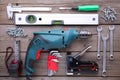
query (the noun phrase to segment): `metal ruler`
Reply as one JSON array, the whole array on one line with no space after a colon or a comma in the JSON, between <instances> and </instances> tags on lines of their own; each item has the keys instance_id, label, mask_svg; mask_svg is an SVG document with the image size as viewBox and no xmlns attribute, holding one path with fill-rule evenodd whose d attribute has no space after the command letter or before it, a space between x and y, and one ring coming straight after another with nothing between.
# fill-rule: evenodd
<instances>
[{"instance_id":1,"label":"metal ruler","mask_svg":"<svg viewBox=\"0 0 120 80\"><path fill-rule=\"evenodd\" d=\"M25 13L19 14L21 13L15 13L14 18L14 24L17 25L98 25L99 23L99 15L97 14L61 14L55 13L57 14L53 13L55 14L42 14L28 13L30 14Z\"/></svg>"},{"instance_id":2,"label":"metal ruler","mask_svg":"<svg viewBox=\"0 0 120 80\"><path fill-rule=\"evenodd\" d=\"M7 11L8 19L12 19L13 18L13 14L16 12L20 13L21 12L26 11L24 12L29 11L33 12L40 11L38 12L45 11L43 12L50 11L53 9L50 7L31 7L33 6L29 7L23 7L19 5L20 6L13 6L10 2L7 7Z\"/></svg>"}]
</instances>

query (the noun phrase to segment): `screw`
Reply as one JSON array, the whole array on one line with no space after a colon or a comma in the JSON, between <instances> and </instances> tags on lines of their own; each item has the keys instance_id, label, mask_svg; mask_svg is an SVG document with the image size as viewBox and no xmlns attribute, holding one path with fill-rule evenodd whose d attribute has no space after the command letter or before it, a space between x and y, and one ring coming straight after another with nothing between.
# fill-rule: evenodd
<instances>
[{"instance_id":1,"label":"screw","mask_svg":"<svg viewBox=\"0 0 120 80\"><path fill-rule=\"evenodd\" d=\"M103 18L106 22L108 19L104 16L100 17Z\"/></svg>"},{"instance_id":2,"label":"screw","mask_svg":"<svg viewBox=\"0 0 120 80\"><path fill-rule=\"evenodd\" d=\"M113 7L112 10L116 16L117 13Z\"/></svg>"},{"instance_id":3,"label":"screw","mask_svg":"<svg viewBox=\"0 0 120 80\"><path fill-rule=\"evenodd\" d=\"M8 35L15 37L25 37L28 36L24 33L24 29L23 29L19 27L15 27L17 28L12 28L7 30Z\"/></svg>"},{"instance_id":4,"label":"screw","mask_svg":"<svg viewBox=\"0 0 120 80\"><path fill-rule=\"evenodd\" d=\"M114 8L111 8L109 5L108 7L102 10L103 13L104 11L104 17L101 17L106 21L110 20L113 21L117 19L116 14L117 14Z\"/></svg>"}]
</instances>

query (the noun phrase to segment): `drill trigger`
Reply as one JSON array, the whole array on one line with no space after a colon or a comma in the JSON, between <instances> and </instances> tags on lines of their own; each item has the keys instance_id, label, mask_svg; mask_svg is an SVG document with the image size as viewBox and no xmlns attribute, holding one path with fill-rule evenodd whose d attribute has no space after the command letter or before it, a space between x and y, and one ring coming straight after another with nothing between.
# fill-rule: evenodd
<instances>
[{"instance_id":1,"label":"drill trigger","mask_svg":"<svg viewBox=\"0 0 120 80\"><path fill-rule=\"evenodd\" d=\"M38 50L36 57L36 60L39 60L40 58L41 53L45 51L43 50Z\"/></svg>"}]
</instances>

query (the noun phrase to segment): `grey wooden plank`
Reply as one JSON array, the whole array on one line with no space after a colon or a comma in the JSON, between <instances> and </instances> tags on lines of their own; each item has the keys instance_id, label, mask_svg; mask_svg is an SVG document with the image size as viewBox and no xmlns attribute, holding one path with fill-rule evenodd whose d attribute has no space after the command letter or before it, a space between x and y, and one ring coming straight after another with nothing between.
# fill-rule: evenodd
<instances>
[{"instance_id":1,"label":"grey wooden plank","mask_svg":"<svg viewBox=\"0 0 120 80\"><path fill-rule=\"evenodd\" d=\"M107 76L113 76L115 77L120 76L120 74L119 70L118 70L120 66L120 61L119 63L120 59L119 56L120 56L119 52L115 52L115 60L113 61L109 61L109 51L107 54ZM35 73L33 74L34 76L38 75L39 76L43 76L43 75L47 76L47 71L48 73L47 68L47 57L48 53L43 53L42 52L41 57L38 61L36 61L34 65ZM99 67L99 72L98 74L94 74L80 75L81 76L95 76L93 77L97 76L95 77L99 76L103 76L101 75L102 67L102 60L97 60L96 57L96 53L98 52L88 52L83 56L82 55L81 60L84 61L96 61L98 63ZM60 58L59 57L59 61L60 61L58 65L59 69L57 73L56 72L55 76L66 76L66 52L63 52L60 54L64 57ZM2 61L0 64L0 76L9 76L6 69L4 61L5 53L1 53L0 56L0 61ZM24 63L25 61L25 59L26 53L21 53L21 57L23 61ZM72 55L74 55L79 52L72 52ZM25 69L23 72L23 75L25 75ZM101 55L102 57L102 52Z\"/></svg>"},{"instance_id":2,"label":"grey wooden plank","mask_svg":"<svg viewBox=\"0 0 120 80\"><path fill-rule=\"evenodd\" d=\"M79 80L77 79L82 80L119 80L120 78L120 77L105 77L107 78L99 77L32 77L33 80ZM17 78L7 77L0 77L0 80L25 80L27 78L23 77Z\"/></svg>"},{"instance_id":3,"label":"grey wooden plank","mask_svg":"<svg viewBox=\"0 0 120 80\"><path fill-rule=\"evenodd\" d=\"M80 40L82 39L75 40L64 50L68 51L81 51L84 47L84 45L89 44L93 47L89 50L92 51L97 51L97 34L96 27L98 26L78 26L80 27L76 26L66 26L67 28L71 28L75 29L79 31L80 30L86 30L92 32L93 36L90 38L86 40ZM64 28L66 27L58 26L51 26L53 27L47 26L21 26L25 31L25 33L29 36L25 38L19 38L17 39L21 40L21 49L22 51L26 51L28 46L30 42L33 37L33 32L37 32L45 30L52 30L57 29ZM8 46L12 46L13 48L13 41L14 43L13 37L10 37L6 32L8 28L16 27L13 25L0 25L0 36L3 38L0 38L0 42L1 46L4 46L0 48L0 51L5 51ZM119 36L120 32L119 34L119 29L120 29L119 25L115 25L114 38L114 51L120 51L118 42L120 41ZM109 32L108 27L113 25L99 25L103 27L103 29L102 34L105 35L109 34ZM107 51L109 51L109 41L108 39L107 47ZM103 48L103 43L101 40L101 52Z\"/></svg>"},{"instance_id":4,"label":"grey wooden plank","mask_svg":"<svg viewBox=\"0 0 120 80\"><path fill-rule=\"evenodd\" d=\"M89 4L87 3L94 4L100 4L104 3L104 5L108 5L107 4L108 3L112 4L116 4L120 1L118 0L111 1L107 0L102 1L100 0L93 0L95 1L87 0L83 0L85 1L79 0L70 0L72 1L67 0L63 0L59 1L53 0L51 1L47 0L41 1L43 0L34 0L36 1L28 0L30 1L26 0L21 0L13 1L15 0L10 0L11 3L17 3L30 4L28 3L35 4L39 3L46 4L62 4L62 5L66 4L70 4L75 5L75 3L80 5L81 4ZM4 0L3 3L6 4L10 1L8 0ZM106 3L106 4L105 4L105 3Z\"/></svg>"},{"instance_id":5,"label":"grey wooden plank","mask_svg":"<svg viewBox=\"0 0 120 80\"><path fill-rule=\"evenodd\" d=\"M98 75L84 75L79 77L71 76L73 77L67 76L66 77L65 70L65 65L66 61L65 60L66 52L64 51L63 50L62 55L63 57L59 59L60 61L59 66L59 70L55 75L54 77L47 77L47 58L47 53L43 53L41 59L35 63L35 68L36 72L34 73L34 77L32 77L32 79L37 80L57 80L61 79L66 80L88 80L119 80L120 78L120 74L119 70L120 64L120 60L119 55L120 57L119 50L119 44L120 40L119 33L119 25L115 25L117 26L115 31L114 40L114 45L115 61L109 61L109 41L108 43L108 47L107 52L108 50L107 57L107 65L108 77L105 78L101 77L102 64L102 60L98 61L96 58L97 50L97 37L96 26L79 26L68 26L67 27L71 27L78 30L81 29L86 29L92 31L94 35L93 36L92 38L88 40L93 47L80 59L83 60L92 60L96 61L99 65L100 67ZM34 0L34 2L31 0L20 0L14 1L16 0L11 0L11 3L15 4L18 3L23 6L27 5L38 6L49 6L53 8L54 10L50 13L72 13L70 14L79 13L83 13L85 12L81 12L65 10L62 11L58 10L58 7L63 6L74 6L88 4L99 4L100 6L100 10L107 6L111 6L119 13L120 4L119 6L120 1L118 0L111 0L113 1L107 0L102 1L100 0L93 0L95 1L87 0L70 0L72 1L67 0L63 0L59 1L53 0L51 1L47 0L41 1L43 0ZM13 20L8 20L7 18L6 7L8 3L8 0L0 0L0 24L4 24L2 25L0 25L0 43L2 47L0 47L0 62L1 60L0 67L0 76L7 76L5 77L0 77L0 80L24 80L25 78L26 77L15 78L9 77L9 76L5 67L4 60L5 53L1 53L4 52L5 52L6 47L11 46L13 46L13 39L6 34L6 28L10 27L14 27L12 24L13 24ZM46 30L55 29L63 27L63 26L57 26L59 27L53 26L31 26L22 26L26 31L27 34L29 34L27 38L23 39L24 38L18 38L22 41L21 48L22 46L21 51L22 51L26 52L27 48L28 45L33 36L32 33L35 31ZM84 46L83 45L87 43L87 41L85 42L77 40L78 41L75 41L65 50L70 51L74 51L73 53L74 55L77 51L81 51L82 50ZM100 24L104 24L106 25L101 25L99 26L103 26L104 29L103 34L105 34L105 36L108 32L108 26L111 24L120 24L119 15L116 17L118 17L117 21L113 22L105 22L101 17L100 20ZM21 53L22 59L24 62L26 53ZM101 11L97 12L101 15ZM6 24L10 24L11 25L4 25ZM46 76L46 77L40 77L42 76ZM102 45L101 48L103 47ZM24 76L24 71L23 74ZM65 27L67 26L64 26ZM102 52L101 53L102 55ZM92 77L93 76L95 77Z\"/></svg>"},{"instance_id":6,"label":"grey wooden plank","mask_svg":"<svg viewBox=\"0 0 120 80\"><path fill-rule=\"evenodd\" d=\"M30 39L31 40L33 36L33 32L37 32L45 30L58 29L63 28L65 28L60 26L56 27L58 26L53 27L39 26L41 27L37 26L38 27L34 26L25 26L27 27L22 27L25 31L25 33L29 36L25 38L17 38L21 40L21 49L22 51L26 51L29 43L30 43ZM0 28L1 26L0 32L2 33L0 34L2 38L0 40L1 40L0 44L1 42L1 46L4 46L0 48L2 50L0 51L5 51L6 49L6 47L11 46L13 47L13 43L14 41L12 37L8 36L6 32L8 28L11 28L16 26L10 25L1 25ZM79 50L81 50L83 47L87 42L88 40L89 42L93 40L95 38L91 38L85 41L83 40L77 40L70 44L73 44L67 48L69 48L69 50L73 50L72 48L74 48L74 50ZM92 26L94 27L90 26L89 30L87 27L75 27L77 26L73 27L75 26L71 27L72 28L78 30L82 29L80 30L86 30L90 31L94 34L96 34L96 32L93 32L96 30L96 26ZM77 49L76 45L78 45L78 47L80 49ZM69 27L68 27L66 28L71 28ZM93 41L92 44L94 43ZM79 43L80 45L77 44Z\"/></svg>"},{"instance_id":7,"label":"grey wooden plank","mask_svg":"<svg viewBox=\"0 0 120 80\"><path fill-rule=\"evenodd\" d=\"M114 9L115 7L116 12L119 13L119 8L120 8L119 4L119 0L114 1L110 1L108 0L104 1L104 2L100 0L92 1L87 0L83 1L82 2L77 0L75 2L74 0L68 1L64 0L66 1L62 0L64 1L55 1L53 2L48 0L42 1L35 0L34 2L25 0L20 1L22 0L18 0L16 1L12 0L11 3L18 3L23 6L27 5L32 6L38 6L36 5L43 6L48 6L53 8L52 12L47 12L50 13L67 13L76 14L74 13L82 14L87 12L83 12L82 12L67 10L59 10L57 9L61 6L74 6L88 4L96 4L100 5L100 10L97 12L88 12L89 13L99 13L100 15L99 20L100 18L100 24L119 24L120 22L120 18L118 17L120 17L118 14L117 16L117 20L114 22L110 22L112 21L107 22L105 21L101 18L102 14L101 10L106 7L109 6L113 7ZM1 8L0 9L1 13L0 14L1 15L0 22L1 20L0 24L14 24L13 21L14 20L8 20L7 16L6 7L8 3L6 0L4 0L5 2L3 2L4 4L5 5L0 5ZM45 12L40 12L43 13ZM47 13L46 11L45 13Z\"/></svg>"}]
</instances>

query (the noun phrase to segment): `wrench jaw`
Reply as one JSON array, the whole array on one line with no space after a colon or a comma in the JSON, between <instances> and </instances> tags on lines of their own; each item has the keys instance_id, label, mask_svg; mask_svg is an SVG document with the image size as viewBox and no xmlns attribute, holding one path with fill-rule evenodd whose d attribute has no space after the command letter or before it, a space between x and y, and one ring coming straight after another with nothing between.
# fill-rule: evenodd
<instances>
[{"instance_id":1,"label":"wrench jaw","mask_svg":"<svg viewBox=\"0 0 120 80\"><path fill-rule=\"evenodd\" d=\"M107 72L105 71L103 71L102 74L103 77L106 77L107 76Z\"/></svg>"},{"instance_id":2,"label":"wrench jaw","mask_svg":"<svg viewBox=\"0 0 120 80\"><path fill-rule=\"evenodd\" d=\"M110 60L113 61L114 59L113 55L110 55Z\"/></svg>"},{"instance_id":3,"label":"wrench jaw","mask_svg":"<svg viewBox=\"0 0 120 80\"><path fill-rule=\"evenodd\" d=\"M112 32L115 28L114 24L113 26L109 26L109 30L111 31L112 29Z\"/></svg>"},{"instance_id":4,"label":"wrench jaw","mask_svg":"<svg viewBox=\"0 0 120 80\"><path fill-rule=\"evenodd\" d=\"M100 26L98 26L97 29L98 32L100 32L104 29Z\"/></svg>"},{"instance_id":5,"label":"wrench jaw","mask_svg":"<svg viewBox=\"0 0 120 80\"><path fill-rule=\"evenodd\" d=\"M109 37L108 33L106 36L106 38L103 34L102 37L103 41L106 40L107 41Z\"/></svg>"},{"instance_id":6,"label":"wrench jaw","mask_svg":"<svg viewBox=\"0 0 120 80\"><path fill-rule=\"evenodd\" d=\"M97 59L100 60L101 58L99 54L97 54Z\"/></svg>"}]
</instances>

